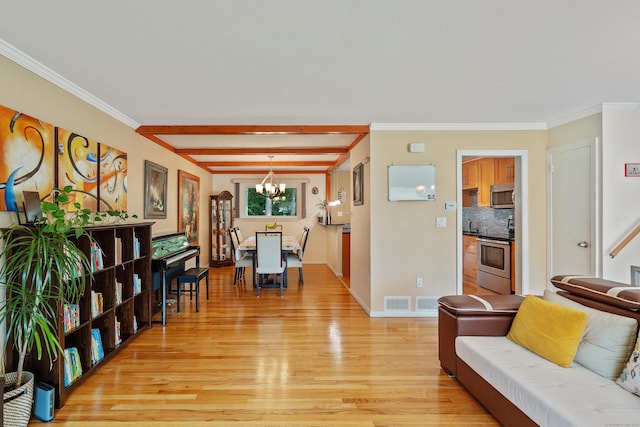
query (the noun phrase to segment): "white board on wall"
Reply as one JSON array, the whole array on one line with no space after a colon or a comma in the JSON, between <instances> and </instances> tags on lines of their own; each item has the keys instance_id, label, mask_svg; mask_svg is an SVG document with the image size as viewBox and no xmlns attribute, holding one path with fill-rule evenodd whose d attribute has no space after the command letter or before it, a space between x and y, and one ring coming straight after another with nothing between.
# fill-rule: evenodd
<instances>
[{"instance_id":1,"label":"white board on wall","mask_svg":"<svg viewBox=\"0 0 640 427\"><path fill-rule=\"evenodd\" d=\"M388 201L432 201L436 199L436 184L435 165L390 165L388 168Z\"/></svg>"}]
</instances>

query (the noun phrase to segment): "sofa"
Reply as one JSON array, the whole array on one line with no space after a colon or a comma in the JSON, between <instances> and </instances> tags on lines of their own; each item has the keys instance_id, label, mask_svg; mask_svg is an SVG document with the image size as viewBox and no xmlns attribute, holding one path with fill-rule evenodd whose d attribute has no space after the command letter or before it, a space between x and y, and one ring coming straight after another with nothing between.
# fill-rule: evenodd
<instances>
[{"instance_id":1,"label":"sofa","mask_svg":"<svg viewBox=\"0 0 640 427\"><path fill-rule=\"evenodd\" d=\"M497 295L461 295L440 297L438 310L439 356L442 369L458 381L504 426L640 426L640 342L637 325L640 321L640 288L597 278L574 276L556 276L551 279L552 287L541 296Z\"/></svg>"}]
</instances>

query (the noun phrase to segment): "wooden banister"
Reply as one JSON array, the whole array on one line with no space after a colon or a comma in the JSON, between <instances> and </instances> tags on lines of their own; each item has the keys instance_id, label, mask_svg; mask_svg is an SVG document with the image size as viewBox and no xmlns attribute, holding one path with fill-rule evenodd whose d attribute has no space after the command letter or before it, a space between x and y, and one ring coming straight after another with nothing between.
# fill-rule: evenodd
<instances>
[{"instance_id":1,"label":"wooden banister","mask_svg":"<svg viewBox=\"0 0 640 427\"><path fill-rule=\"evenodd\" d=\"M640 225L638 225L626 236L624 240L615 247L609 254L610 258L613 258L618 255L619 252L629 243L640 233Z\"/></svg>"}]
</instances>

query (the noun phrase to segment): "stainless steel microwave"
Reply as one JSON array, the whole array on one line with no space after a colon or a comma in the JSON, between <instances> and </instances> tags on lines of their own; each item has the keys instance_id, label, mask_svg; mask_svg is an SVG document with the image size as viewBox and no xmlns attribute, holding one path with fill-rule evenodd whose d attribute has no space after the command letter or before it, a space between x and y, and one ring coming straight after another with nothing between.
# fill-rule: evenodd
<instances>
[{"instance_id":1,"label":"stainless steel microwave","mask_svg":"<svg viewBox=\"0 0 640 427\"><path fill-rule=\"evenodd\" d=\"M493 208L514 208L514 183L504 183L502 184L495 184L490 186L490 206Z\"/></svg>"}]
</instances>

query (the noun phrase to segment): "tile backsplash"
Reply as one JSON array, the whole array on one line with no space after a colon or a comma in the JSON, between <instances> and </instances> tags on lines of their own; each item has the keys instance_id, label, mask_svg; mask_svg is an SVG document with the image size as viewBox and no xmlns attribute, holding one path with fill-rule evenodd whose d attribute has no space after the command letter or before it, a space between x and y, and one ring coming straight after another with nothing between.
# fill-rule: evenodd
<instances>
[{"instance_id":1,"label":"tile backsplash","mask_svg":"<svg viewBox=\"0 0 640 427\"><path fill-rule=\"evenodd\" d=\"M469 220L472 220L471 227L472 231L477 231L483 235L486 230L486 234L496 236L508 236L508 218L514 214L514 209L510 208L504 209L496 209L489 207L477 207L477 192L471 192L470 202L471 206L467 208L463 208L462 221L463 231L468 231Z\"/></svg>"}]
</instances>

